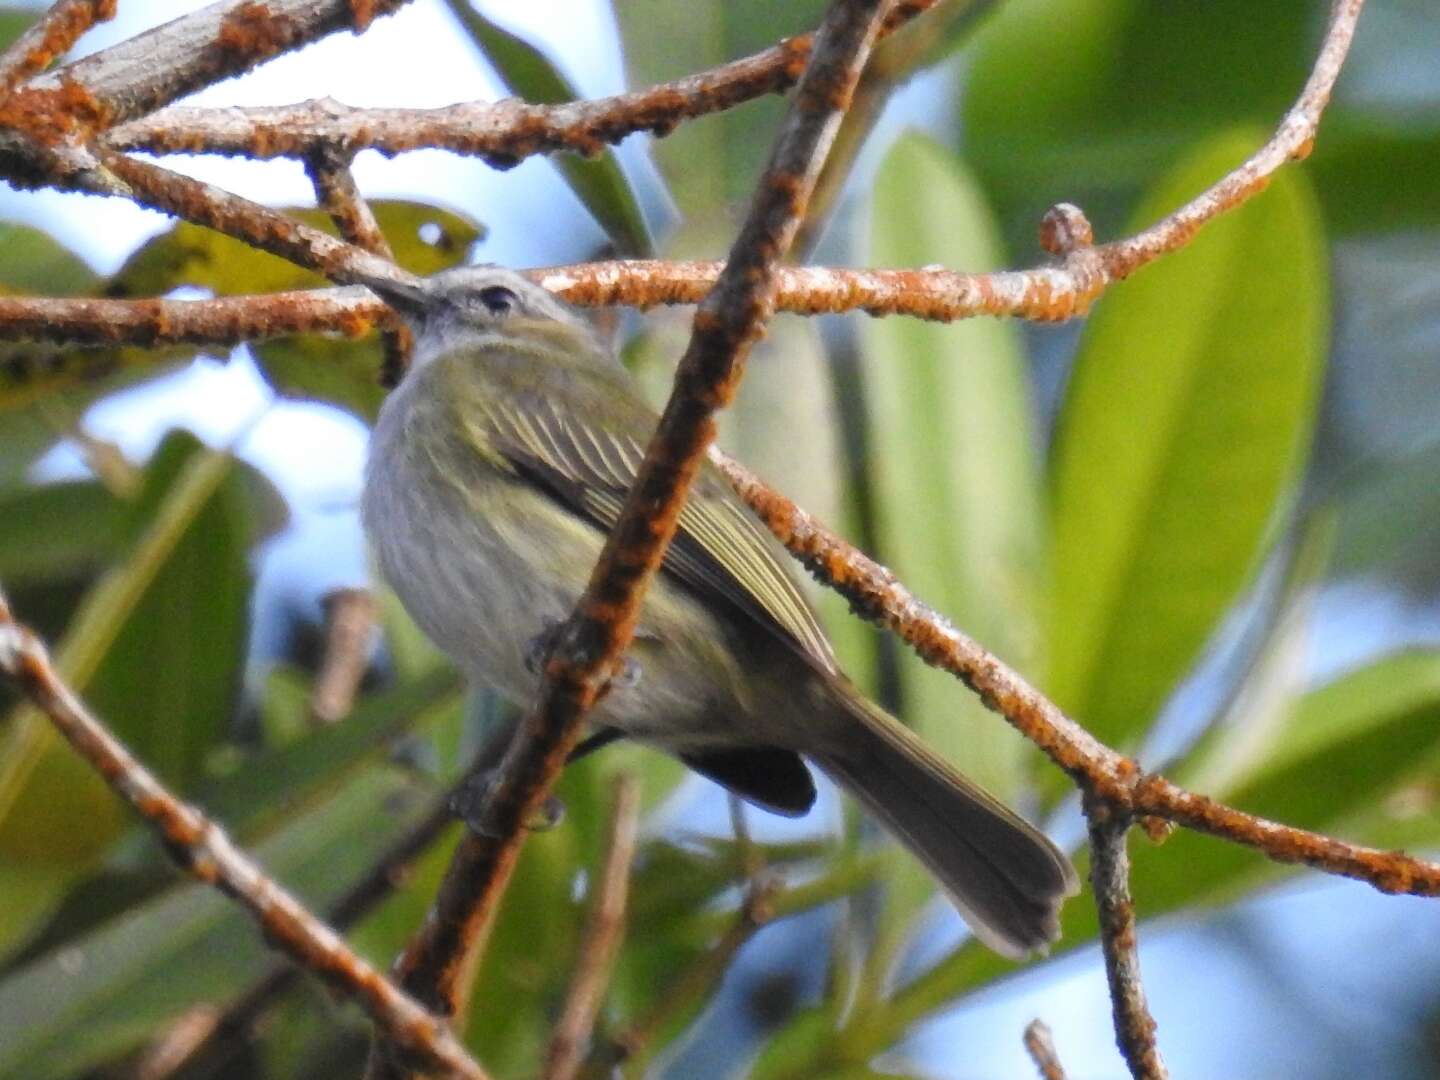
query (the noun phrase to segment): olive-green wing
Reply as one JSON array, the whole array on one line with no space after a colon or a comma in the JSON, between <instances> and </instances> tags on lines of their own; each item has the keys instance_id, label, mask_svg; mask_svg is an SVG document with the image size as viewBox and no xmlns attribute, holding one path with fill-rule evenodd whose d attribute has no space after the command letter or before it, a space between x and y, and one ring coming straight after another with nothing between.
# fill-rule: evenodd
<instances>
[{"instance_id":1,"label":"olive-green wing","mask_svg":"<svg viewBox=\"0 0 1440 1080\"><path fill-rule=\"evenodd\" d=\"M782 566L777 546L717 474L706 466L681 513L678 531L665 557L663 568L701 595L723 598L828 672L838 671L833 651L812 610ZM632 436L596 429L563 410L542 393L507 395L503 409L486 402L466 403L481 408L495 449L519 472L607 534L613 527L643 459L644 446Z\"/></svg>"}]
</instances>

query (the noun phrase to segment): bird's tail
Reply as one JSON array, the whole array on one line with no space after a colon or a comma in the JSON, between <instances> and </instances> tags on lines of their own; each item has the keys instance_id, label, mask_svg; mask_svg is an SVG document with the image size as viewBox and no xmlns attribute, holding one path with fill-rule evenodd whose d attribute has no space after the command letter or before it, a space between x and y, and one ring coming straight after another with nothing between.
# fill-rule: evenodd
<instances>
[{"instance_id":1,"label":"bird's tail","mask_svg":"<svg viewBox=\"0 0 1440 1080\"><path fill-rule=\"evenodd\" d=\"M896 720L860 696L842 691L848 717L847 730L814 759L824 772L863 803L934 874L978 938L1001 954L1017 958L1046 947L1059 936L1058 911L1063 900L1079 890L1072 864L1043 834L965 777Z\"/></svg>"}]
</instances>

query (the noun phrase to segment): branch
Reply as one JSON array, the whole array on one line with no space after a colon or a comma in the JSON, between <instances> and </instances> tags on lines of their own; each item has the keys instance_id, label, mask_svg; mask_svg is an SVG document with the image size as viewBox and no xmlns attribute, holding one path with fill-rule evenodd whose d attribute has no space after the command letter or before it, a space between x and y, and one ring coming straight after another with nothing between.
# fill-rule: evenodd
<instances>
[{"instance_id":1,"label":"branch","mask_svg":"<svg viewBox=\"0 0 1440 1080\"><path fill-rule=\"evenodd\" d=\"M326 210L344 240L393 262L393 252L372 210L360 193L350 168L352 156L331 146L317 146L305 159L306 168L316 192L318 204ZM382 368L380 382L387 387L397 386L408 366L413 344L413 336L407 327L400 325L382 330Z\"/></svg>"},{"instance_id":2,"label":"branch","mask_svg":"<svg viewBox=\"0 0 1440 1080\"><path fill-rule=\"evenodd\" d=\"M1129 857L1125 846L1131 818L1123 814L1115 814L1108 806L1093 799L1085 801L1091 848L1091 877L1099 919L1100 936L1109 986L1117 1044L1135 1080L1165 1080L1169 1075L1155 1043L1156 1024L1149 1012L1140 978L1135 912L1129 889Z\"/></svg>"},{"instance_id":3,"label":"branch","mask_svg":"<svg viewBox=\"0 0 1440 1080\"><path fill-rule=\"evenodd\" d=\"M319 671L316 675L310 696L310 713L314 719L327 724L337 723L349 715L358 688L368 666L371 641L376 628L375 603L368 590L359 588L339 588L326 594L321 601L324 618L324 644Z\"/></svg>"},{"instance_id":4,"label":"branch","mask_svg":"<svg viewBox=\"0 0 1440 1080\"><path fill-rule=\"evenodd\" d=\"M83 90L111 125L145 115L181 97L247 71L268 60L341 30L364 31L376 17L393 13L408 0L225 0L171 21L67 65L34 83L34 89L54 92L69 84Z\"/></svg>"},{"instance_id":5,"label":"branch","mask_svg":"<svg viewBox=\"0 0 1440 1080\"><path fill-rule=\"evenodd\" d=\"M1023 1039L1025 1047L1037 1067L1042 1080L1066 1080L1066 1074L1058 1056L1051 1030L1041 1019L1035 1019L1025 1028Z\"/></svg>"},{"instance_id":6,"label":"branch","mask_svg":"<svg viewBox=\"0 0 1440 1080\"><path fill-rule=\"evenodd\" d=\"M524 825L538 810L578 738L584 713L600 696L630 640L646 586L658 567L692 478L714 434L713 413L733 395L747 351L771 312L774 266L788 248L817 172L881 20L879 0L836 0L818 34L814 52L724 274L696 314L694 336L677 373L676 386L621 515L578 608L549 662L539 701L506 756L483 813L485 828L467 837L450 868L429 918L398 964L404 985L451 1016L464 994L459 979L476 929L485 923L520 848Z\"/></svg>"},{"instance_id":7,"label":"branch","mask_svg":"<svg viewBox=\"0 0 1440 1080\"><path fill-rule=\"evenodd\" d=\"M630 871L634 859L638 825L639 787L633 776L624 773L616 780L609 839L598 879L592 888L593 900L563 1010L550 1038L541 1075L546 1080L572 1080L577 1076L618 954L624 931Z\"/></svg>"},{"instance_id":8,"label":"branch","mask_svg":"<svg viewBox=\"0 0 1440 1080\"><path fill-rule=\"evenodd\" d=\"M136 810L158 834L167 852L192 876L234 898L258 923L265 937L307 970L314 972L341 994L357 1001L390 1039L427 1064L450 1075L482 1080L487 1076L444 1025L348 947L334 931L321 922L234 845L219 826L166 790L87 709L55 672L44 647L31 630L15 622L6 603L0 597L0 669L43 711L76 751L94 767L120 797Z\"/></svg>"},{"instance_id":9,"label":"branch","mask_svg":"<svg viewBox=\"0 0 1440 1080\"><path fill-rule=\"evenodd\" d=\"M159 299L28 298L0 296L0 339L46 341L62 344L159 346L177 344L229 346L299 333L336 333L357 339L381 326L395 323L393 312L366 289L346 288L290 291L263 295L235 296L194 301Z\"/></svg>"},{"instance_id":10,"label":"branch","mask_svg":"<svg viewBox=\"0 0 1440 1080\"><path fill-rule=\"evenodd\" d=\"M0 57L0 99L20 85L45 69L54 60L68 51L80 37L98 21L105 21L114 17L117 0L59 0L45 15L16 38Z\"/></svg>"},{"instance_id":11,"label":"branch","mask_svg":"<svg viewBox=\"0 0 1440 1080\"><path fill-rule=\"evenodd\" d=\"M495 168L509 168L529 156L566 150L588 155L640 131L663 137L684 121L719 112L768 94L783 93L795 85L811 55L814 34L791 37L755 55L648 89L589 100L539 106L516 100L462 103L435 109L360 109L326 98L288 106L220 109L173 107L115 128L104 139L112 149L153 153L211 153L260 159L307 156L318 146L339 147L350 153L371 148L388 156L429 147L480 157ZM938 0L905 0L893 6L881 30L886 35L935 4Z\"/></svg>"}]
</instances>

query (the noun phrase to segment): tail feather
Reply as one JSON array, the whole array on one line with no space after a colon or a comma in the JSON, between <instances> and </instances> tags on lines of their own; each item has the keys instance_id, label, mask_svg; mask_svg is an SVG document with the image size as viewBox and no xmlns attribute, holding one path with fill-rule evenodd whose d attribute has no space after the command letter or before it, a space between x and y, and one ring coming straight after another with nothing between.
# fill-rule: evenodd
<instances>
[{"instance_id":1,"label":"tail feather","mask_svg":"<svg viewBox=\"0 0 1440 1080\"><path fill-rule=\"evenodd\" d=\"M858 697L847 700L847 713L858 722L825 753L815 756L816 764L878 817L935 875L978 938L1001 954L1015 958L1045 948L1059 936L1058 912L1063 899L1078 892L1078 881L1069 860L1039 831L962 775L900 723Z\"/></svg>"}]
</instances>

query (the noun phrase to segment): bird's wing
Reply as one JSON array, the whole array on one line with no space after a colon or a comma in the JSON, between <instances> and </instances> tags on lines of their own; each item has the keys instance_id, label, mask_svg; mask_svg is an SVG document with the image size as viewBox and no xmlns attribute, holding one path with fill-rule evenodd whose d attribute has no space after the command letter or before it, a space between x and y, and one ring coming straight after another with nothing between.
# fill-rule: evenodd
<instances>
[{"instance_id":1,"label":"bird's wing","mask_svg":"<svg viewBox=\"0 0 1440 1080\"><path fill-rule=\"evenodd\" d=\"M808 604L781 565L772 541L718 476L703 471L681 513L678 531L666 554L663 567L690 588L706 597L721 597L829 673L838 671L833 649ZM644 446L632 436L597 429L568 415L544 394L526 393L507 397L502 408L492 402L480 403L495 447L515 469L607 534L613 527L643 459Z\"/></svg>"}]
</instances>

